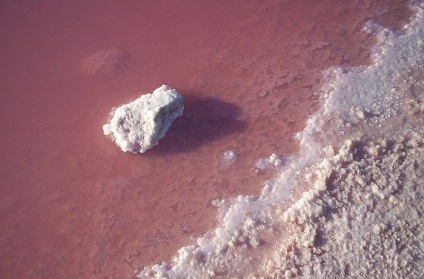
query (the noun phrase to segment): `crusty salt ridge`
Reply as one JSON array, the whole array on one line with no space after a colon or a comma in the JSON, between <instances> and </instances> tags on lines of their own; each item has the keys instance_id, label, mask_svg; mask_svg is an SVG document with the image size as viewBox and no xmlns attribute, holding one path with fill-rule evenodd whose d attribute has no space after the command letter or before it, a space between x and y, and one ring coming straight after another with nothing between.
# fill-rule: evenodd
<instances>
[{"instance_id":1,"label":"crusty salt ridge","mask_svg":"<svg viewBox=\"0 0 424 279\"><path fill-rule=\"evenodd\" d=\"M372 65L346 69L334 68L326 72L327 80L323 89L323 107L308 122L303 132L298 135L301 150L296 158L289 162L280 175L265 184L260 197L242 196L228 200L217 201L219 226L189 246L181 248L172 262L147 267L137 275L141 278L371 278L421 278L424 273L424 227L423 223L424 205L424 53L423 49L424 15L424 5L419 2L414 5L415 16L399 35L381 27L377 35L379 42L374 50ZM302 190L301 197L288 198L289 190Z\"/></svg>"},{"instance_id":2,"label":"crusty salt ridge","mask_svg":"<svg viewBox=\"0 0 424 279\"><path fill-rule=\"evenodd\" d=\"M134 153L143 153L147 150L158 144L158 140L164 136L174 120L182 115L184 107L183 102L183 97L173 89L163 85L150 94L144 95L132 102L121 106L111 111L112 117L109 123L104 125L103 130L105 135L111 135L115 142L124 152L128 151Z\"/></svg>"}]
</instances>

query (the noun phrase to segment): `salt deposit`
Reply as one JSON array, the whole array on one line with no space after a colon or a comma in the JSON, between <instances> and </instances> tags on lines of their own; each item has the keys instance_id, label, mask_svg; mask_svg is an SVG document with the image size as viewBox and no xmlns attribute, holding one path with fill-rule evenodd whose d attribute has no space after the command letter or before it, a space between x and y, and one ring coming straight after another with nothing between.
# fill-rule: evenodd
<instances>
[{"instance_id":1,"label":"salt deposit","mask_svg":"<svg viewBox=\"0 0 424 279\"><path fill-rule=\"evenodd\" d=\"M300 153L281 168L282 172L272 180L265 183L260 197L245 196L213 202L218 208L218 226L196 240L191 245L180 249L177 256L170 262L147 267L138 274L139 278L362 278L422 278L424 262L424 231L423 224L424 202L424 140L424 50L422 44L424 33L424 5L416 1L414 7L415 15L399 34L381 27L376 28L378 43L373 51L373 65L347 68L332 68L325 72L326 79L323 88L322 108L308 121L306 128L296 136L300 145Z\"/></svg>"},{"instance_id":2,"label":"salt deposit","mask_svg":"<svg viewBox=\"0 0 424 279\"><path fill-rule=\"evenodd\" d=\"M254 167L254 172L258 173L263 171L269 167L273 166L274 167L278 167L282 165L283 163L284 158L278 156L274 153L273 153L267 158L260 158L256 163Z\"/></svg>"},{"instance_id":3,"label":"salt deposit","mask_svg":"<svg viewBox=\"0 0 424 279\"><path fill-rule=\"evenodd\" d=\"M124 71L129 61L129 55L125 52L121 50L117 49L105 49L96 52L90 55L83 60L82 65L82 71L88 75L92 76L101 77L105 78L114 76Z\"/></svg>"},{"instance_id":4,"label":"salt deposit","mask_svg":"<svg viewBox=\"0 0 424 279\"><path fill-rule=\"evenodd\" d=\"M132 102L121 106L113 110L111 114L113 115L109 123L103 126L104 135L111 135L115 142L124 152L143 153L147 150L158 144L158 141L164 136L174 120L182 115L184 107L183 102L183 97L173 89L163 85L150 94L144 95Z\"/></svg>"}]
</instances>

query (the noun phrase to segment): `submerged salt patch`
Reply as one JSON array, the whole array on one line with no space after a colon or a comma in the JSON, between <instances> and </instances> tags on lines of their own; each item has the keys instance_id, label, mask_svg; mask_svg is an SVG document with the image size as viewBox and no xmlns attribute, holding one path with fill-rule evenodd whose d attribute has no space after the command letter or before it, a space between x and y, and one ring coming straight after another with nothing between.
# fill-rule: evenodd
<instances>
[{"instance_id":1,"label":"submerged salt patch","mask_svg":"<svg viewBox=\"0 0 424 279\"><path fill-rule=\"evenodd\" d=\"M105 49L96 52L85 58L82 63L82 71L86 74L91 76L102 77L111 77L119 74L124 71L129 61L129 55L125 52L121 50L117 49Z\"/></svg>"},{"instance_id":2,"label":"submerged salt patch","mask_svg":"<svg viewBox=\"0 0 424 279\"><path fill-rule=\"evenodd\" d=\"M237 154L232 150L228 150L219 155L220 156L219 161L219 168L222 170L227 169L232 166L234 165L237 160Z\"/></svg>"},{"instance_id":3,"label":"submerged salt patch","mask_svg":"<svg viewBox=\"0 0 424 279\"><path fill-rule=\"evenodd\" d=\"M158 141L164 136L174 120L182 115L184 107L183 102L183 97L173 89L163 84L151 94L144 95L132 102L121 106L112 111L113 116L109 123L103 126L104 135L111 135L116 143L124 152L143 153L147 150L158 144Z\"/></svg>"}]
</instances>

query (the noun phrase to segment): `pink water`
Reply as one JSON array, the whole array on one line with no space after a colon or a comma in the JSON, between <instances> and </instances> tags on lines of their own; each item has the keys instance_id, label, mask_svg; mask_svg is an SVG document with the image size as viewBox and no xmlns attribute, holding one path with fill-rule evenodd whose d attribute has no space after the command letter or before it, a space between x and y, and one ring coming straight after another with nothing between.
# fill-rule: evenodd
<instances>
[{"instance_id":1,"label":"pink water","mask_svg":"<svg viewBox=\"0 0 424 279\"><path fill-rule=\"evenodd\" d=\"M0 154L0 272L2 278L129 278L142 266L168 260L183 245L189 243L190 237L202 234L213 224L216 212L211 200L246 194L257 194L271 171L258 174L252 171L257 160L272 153L283 155L297 151L292 135L302 129L307 116L317 108L317 92L320 85L320 71L334 65L356 65L368 63L369 50L375 39L360 31L365 21L374 18L385 24L397 26L410 15L405 1L340 1L269 1L265 4L258 1L144 1L119 2L109 1L74 1L64 4L58 1L19 2L3 0L0 4L0 144L3 148ZM106 122L110 109L151 91L164 83L170 85L186 97L185 115L176 121L165 139L155 148L142 155L122 153L102 132L102 125ZM107 71L105 75L88 71L84 64L88 56L105 49L119 49L127 55L118 71ZM236 163L228 167L222 162L223 152L233 150L237 155Z\"/></svg>"}]
</instances>

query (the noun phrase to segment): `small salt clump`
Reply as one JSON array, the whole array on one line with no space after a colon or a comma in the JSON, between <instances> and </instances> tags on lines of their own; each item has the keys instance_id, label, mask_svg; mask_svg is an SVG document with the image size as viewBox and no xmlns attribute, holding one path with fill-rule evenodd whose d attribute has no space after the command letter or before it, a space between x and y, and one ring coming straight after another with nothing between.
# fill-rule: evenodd
<instances>
[{"instance_id":1,"label":"small salt clump","mask_svg":"<svg viewBox=\"0 0 424 279\"><path fill-rule=\"evenodd\" d=\"M230 150L228 150L224 152L219 154L218 164L218 168L221 170L225 170L234 165L234 163L238 160L237 155L234 151Z\"/></svg>"},{"instance_id":2,"label":"small salt clump","mask_svg":"<svg viewBox=\"0 0 424 279\"><path fill-rule=\"evenodd\" d=\"M111 111L112 117L109 123L103 126L104 135L111 135L118 146L125 152L129 151L135 154L139 153L143 153L147 150L158 144L158 140L164 136L174 120L182 115L184 107L183 102L183 97L173 89L163 84L151 94L144 95L132 102L121 106Z\"/></svg>"},{"instance_id":3,"label":"small salt clump","mask_svg":"<svg viewBox=\"0 0 424 279\"><path fill-rule=\"evenodd\" d=\"M283 160L275 154L273 153L267 158L262 158L257 161L254 168L254 172L258 173L259 172L263 171L269 167L272 166L277 167L282 165L283 164Z\"/></svg>"},{"instance_id":4,"label":"small salt clump","mask_svg":"<svg viewBox=\"0 0 424 279\"><path fill-rule=\"evenodd\" d=\"M283 162L282 161L277 155L273 153L269 158L269 163L275 166L276 167L282 165Z\"/></svg>"}]
</instances>

